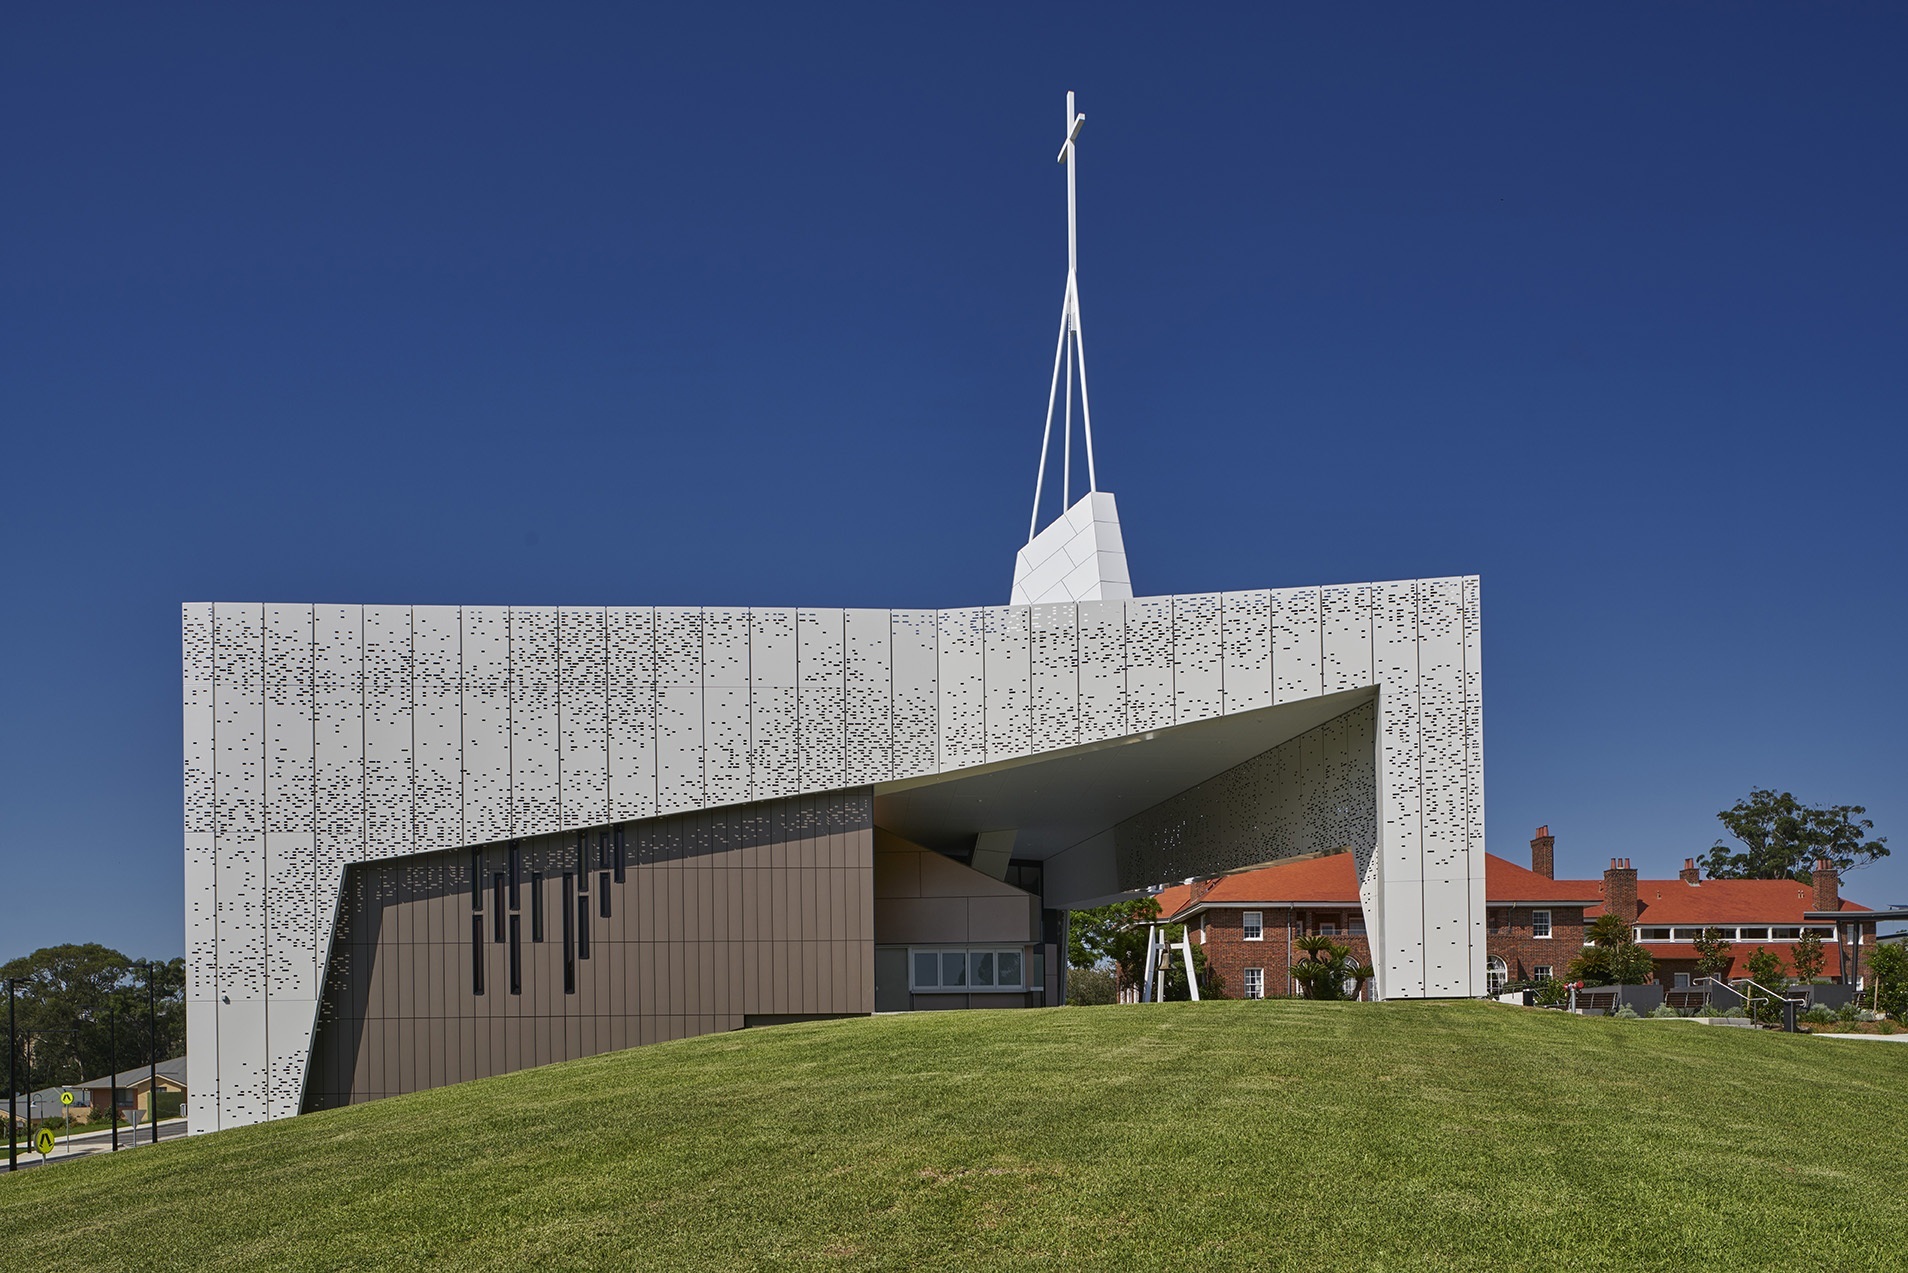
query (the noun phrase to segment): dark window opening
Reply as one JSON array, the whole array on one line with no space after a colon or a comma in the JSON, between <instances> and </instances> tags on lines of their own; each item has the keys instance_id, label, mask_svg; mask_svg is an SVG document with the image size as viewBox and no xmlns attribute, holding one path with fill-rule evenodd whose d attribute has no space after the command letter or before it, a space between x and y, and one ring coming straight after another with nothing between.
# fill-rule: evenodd
<instances>
[{"instance_id":1,"label":"dark window opening","mask_svg":"<svg viewBox=\"0 0 1908 1273\"><path fill-rule=\"evenodd\" d=\"M500 943L505 940L505 910L506 876L502 871L493 874L494 918L494 931L493 940Z\"/></svg>"},{"instance_id":2,"label":"dark window opening","mask_svg":"<svg viewBox=\"0 0 1908 1273\"><path fill-rule=\"evenodd\" d=\"M543 884L543 872L532 872L530 879L530 903L532 919L532 943L540 943L544 941Z\"/></svg>"},{"instance_id":3,"label":"dark window opening","mask_svg":"<svg viewBox=\"0 0 1908 1273\"><path fill-rule=\"evenodd\" d=\"M578 831L575 837L575 872L578 877L580 886L587 890L587 836L586 832Z\"/></svg>"},{"instance_id":4,"label":"dark window opening","mask_svg":"<svg viewBox=\"0 0 1908 1273\"><path fill-rule=\"evenodd\" d=\"M579 896L576 901L577 941L577 956L579 960L588 960L590 955L589 913L587 893Z\"/></svg>"},{"instance_id":5,"label":"dark window opening","mask_svg":"<svg viewBox=\"0 0 1908 1273\"><path fill-rule=\"evenodd\" d=\"M483 905L482 876L483 872L483 856L481 850L472 850L470 857L471 881L471 909L475 912L481 912Z\"/></svg>"},{"instance_id":6,"label":"dark window opening","mask_svg":"<svg viewBox=\"0 0 1908 1273\"><path fill-rule=\"evenodd\" d=\"M599 875L598 884L599 910L599 918L609 919L612 913L609 886L610 875L606 872Z\"/></svg>"},{"instance_id":7,"label":"dark window opening","mask_svg":"<svg viewBox=\"0 0 1908 1273\"><path fill-rule=\"evenodd\" d=\"M566 871L562 878L563 889L560 899L562 914L562 930L564 969L564 984L565 994L574 994L576 989L575 947L573 913L570 906L571 876Z\"/></svg>"},{"instance_id":8,"label":"dark window opening","mask_svg":"<svg viewBox=\"0 0 1908 1273\"><path fill-rule=\"evenodd\" d=\"M472 986L474 995L481 996L485 993L484 978L484 939L483 918L481 913L473 913L472 918Z\"/></svg>"},{"instance_id":9,"label":"dark window opening","mask_svg":"<svg viewBox=\"0 0 1908 1273\"><path fill-rule=\"evenodd\" d=\"M521 995L521 916L513 913L509 918L509 959L510 995Z\"/></svg>"},{"instance_id":10,"label":"dark window opening","mask_svg":"<svg viewBox=\"0 0 1908 1273\"><path fill-rule=\"evenodd\" d=\"M520 910L521 852L520 842L512 841L509 852L509 908L514 911Z\"/></svg>"},{"instance_id":11,"label":"dark window opening","mask_svg":"<svg viewBox=\"0 0 1908 1273\"><path fill-rule=\"evenodd\" d=\"M624 884L626 855L625 827L618 825L615 830L614 853L614 861L613 866L615 883Z\"/></svg>"}]
</instances>

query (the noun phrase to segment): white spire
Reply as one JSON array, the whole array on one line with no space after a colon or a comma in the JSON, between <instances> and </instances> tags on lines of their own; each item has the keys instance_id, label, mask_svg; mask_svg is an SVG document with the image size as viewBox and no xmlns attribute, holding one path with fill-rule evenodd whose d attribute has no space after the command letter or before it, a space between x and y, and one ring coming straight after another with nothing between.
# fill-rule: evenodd
<instances>
[{"instance_id":1,"label":"white spire","mask_svg":"<svg viewBox=\"0 0 1908 1273\"><path fill-rule=\"evenodd\" d=\"M1074 93L1066 95L1066 129L1057 160L1067 172L1068 267L1028 540L1017 561L1012 604L1042 601L1127 598L1132 595L1113 496L1098 490L1092 435L1077 280L1076 178L1077 144L1086 117L1076 110ZM1049 454L1055 402L1063 403L1062 516L1042 532L1038 523ZM1087 468L1087 492L1071 506L1072 400L1076 363ZM1065 396L1061 397L1064 364Z\"/></svg>"}]
</instances>

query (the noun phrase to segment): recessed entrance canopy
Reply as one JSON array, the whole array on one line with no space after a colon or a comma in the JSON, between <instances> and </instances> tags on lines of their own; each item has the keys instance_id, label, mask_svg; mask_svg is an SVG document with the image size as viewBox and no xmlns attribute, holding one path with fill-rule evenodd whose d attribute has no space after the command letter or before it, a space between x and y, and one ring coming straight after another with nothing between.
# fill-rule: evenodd
<instances>
[{"instance_id":1,"label":"recessed entrance canopy","mask_svg":"<svg viewBox=\"0 0 1908 1273\"><path fill-rule=\"evenodd\" d=\"M877 785L874 806L876 824L924 847L964 855L982 832L1014 831L1013 857L1046 861L1073 850L1111 854L1111 830L1119 823L1376 698L1378 690L1368 687L1005 761L948 775L934 775ZM1068 905L1082 900L1048 896L1048 905Z\"/></svg>"}]
</instances>

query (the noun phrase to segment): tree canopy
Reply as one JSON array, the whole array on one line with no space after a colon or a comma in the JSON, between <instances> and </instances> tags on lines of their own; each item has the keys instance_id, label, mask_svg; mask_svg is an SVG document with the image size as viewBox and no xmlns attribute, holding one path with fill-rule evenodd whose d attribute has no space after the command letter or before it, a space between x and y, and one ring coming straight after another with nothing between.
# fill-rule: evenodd
<instances>
[{"instance_id":1,"label":"tree canopy","mask_svg":"<svg viewBox=\"0 0 1908 1273\"><path fill-rule=\"evenodd\" d=\"M144 1064L152 1053L144 963L95 942L45 947L0 966L0 977L21 979L15 1006L20 1039L21 1091L96 1078ZM157 1002L157 1060L181 1055L185 1049L184 959L178 957L168 962L152 961ZM5 1081L4 1065L0 1065L0 1085Z\"/></svg>"},{"instance_id":2,"label":"tree canopy","mask_svg":"<svg viewBox=\"0 0 1908 1273\"><path fill-rule=\"evenodd\" d=\"M1592 923L1586 933L1591 944L1572 960L1566 971L1568 977L1587 986L1642 984L1650 979L1654 971L1654 959L1634 941L1630 925L1619 916L1606 914Z\"/></svg>"},{"instance_id":3,"label":"tree canopy","mask_svg":"<svg viewBox=\"0 0 1908 1273\"><path fill-rule=\"evenodd\" d=\"M1865 816L1865 806L1805 806L1790 793L1753 788L1748 797L1716 815L1739 843L1735 850L1719 838L1703 860L1704 869L1712 878L1810 880L1815 860L1826 857L1838 872L1845 872L1889 855L1885 837L1873 836L1874 823Z\"/></svg>"}]
</instances>

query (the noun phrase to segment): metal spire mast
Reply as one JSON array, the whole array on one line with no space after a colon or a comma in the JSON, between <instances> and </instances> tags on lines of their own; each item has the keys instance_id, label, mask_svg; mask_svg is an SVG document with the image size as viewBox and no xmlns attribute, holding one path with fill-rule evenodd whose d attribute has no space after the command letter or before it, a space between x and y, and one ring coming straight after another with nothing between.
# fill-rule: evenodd
<instances>
[{"instance_id":1,"label":"metal spire mast","mask_svg":"<svg viewBox=\"0 0 1908 1273\"><path fill-rule=\"evenodd\" d=\"M1097 492L1077 284L1076 175L1076 143L1086 119L1076 109L1073 91L1066 94L1066 133L1056 161L1066 167L1068 263L1059 336L1057 344L1029 534L1030 543L1036 533L1056 400L1060 399L1063 362L1066 387L1063 410L1063 460L1062 509L1067 507L1071 498L1072 397L1075 366L1077 362L1089 493Z\"/></svg>"}]
</instances>

